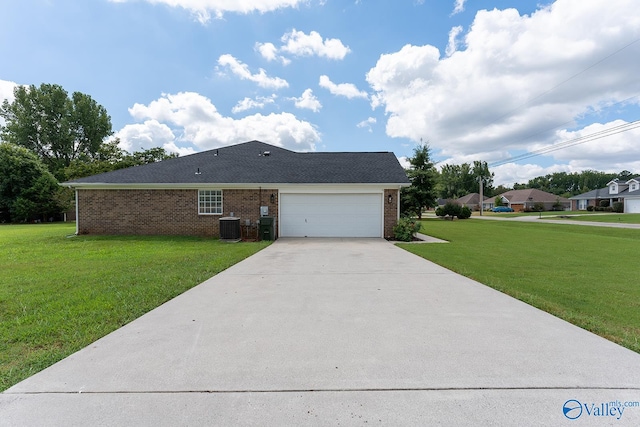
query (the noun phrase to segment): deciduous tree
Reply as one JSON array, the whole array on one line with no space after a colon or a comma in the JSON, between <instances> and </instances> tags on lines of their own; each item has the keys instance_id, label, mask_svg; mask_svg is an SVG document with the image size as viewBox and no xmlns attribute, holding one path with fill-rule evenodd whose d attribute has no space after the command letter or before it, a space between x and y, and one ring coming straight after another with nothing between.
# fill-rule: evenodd
<instances>
[{"instance_id":1,"label":"deciduous tree","mask_svg":"<svg viewBox=\"0 0 640 427\"><path fill-rule=\"evenodd\" d=\"M63 208L59 202L58 195L61 190L55 178L33 152L27 149L10 143L0 143L0 219L4 221L21 222L36 219L45 219L60 213Z\"/></svg>"},{"instance_id":2,"label":"deciduous tree","mask_svg":"<svg viewBox=\"0 0 640 427\"><path fill-rule=\"evenodd\" d=\"M67 93L61 86L52 84L43 84L38 87L34 85L26 86L17 86L14 91L15 100L10 104L6 99L0 108L0 117L4 118L6 125L0 128L0 136L4 141L25 147L35 153L58 179L64 178L63 171L72 161L82 158L93 160L96 156L106 137L112 134L111 120L104 107L100 106L88 95L75 91L70 98Z\"/></svg>"}]
</instances>

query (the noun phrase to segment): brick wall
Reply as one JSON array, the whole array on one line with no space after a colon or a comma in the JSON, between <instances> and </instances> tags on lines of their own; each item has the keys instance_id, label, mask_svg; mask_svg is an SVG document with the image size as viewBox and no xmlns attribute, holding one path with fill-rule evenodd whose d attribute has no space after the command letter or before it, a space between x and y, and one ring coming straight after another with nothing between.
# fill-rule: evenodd
<instances>
[{"instance_id":1,"label":"brick wall","mask_svg":"<svg viewBox=\"0 0 640 427\"><path fill-rule=\"evenodd\" d=\"M278 189L223 190L223 215L198 215L198 190L148 190L78 190L79 215L78 228L80 234L102 234L189 235L219 237L219 218L229 216L233 212L234 216L240 218L243 227L247 218L254 225L260 216L259 206L269 206L269 216L278 219ZM385 189L384 194L384 238L393 237L393 228L397 223L399 195L398 189ZM388 196L392 195L392 204L388 203ZM276 219L276 237L279 226Z\"/></svg>"},{"instance_id":2,"label":"brick wall","mask_svg":"<svg viewBox=\"0 0 640 427\"><path fill-rule=\"evenodd\" d=\"M397 224L398 216L399 190L395 189L385 189L383 198L384 210L384 238L392 238L394 235L393 231L393 227ZM388 203L388 199L391 194L392 198L392 203L390 204Z\"/></svg>"},{"instance_id":3,"label":"brick wall","mask_svg":"<svg viewBox=\"0 0 640 427\"><path fill-rule=\"evenodd\" d=\"M223 190L223 215L198 215L198 190L78 190L79 215L78 226L80 234L129 234L219 236L219 217L229 216L232 211L236 217L240 217L242 226L245 219L250 219L254 225L260 215L259 206L269 206L269 215L277 218L277 190ZM270 199L270 194L274 194L274 203Z\"/></svg>"}]
</instances>

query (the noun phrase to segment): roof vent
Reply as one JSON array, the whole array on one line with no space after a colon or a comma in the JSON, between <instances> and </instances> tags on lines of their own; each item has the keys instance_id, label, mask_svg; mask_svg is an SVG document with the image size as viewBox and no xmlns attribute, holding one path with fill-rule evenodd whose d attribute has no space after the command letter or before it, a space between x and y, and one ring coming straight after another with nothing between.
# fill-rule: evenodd
<instances>
[{"instance_id":1,"label":"roof vent","mask_svg":"<svg viewBox=\"0 0 640 427\"><path fill-rule=\"evenodd\" d=\"M215 155L217 158L218 154L218 149L216 149L214 153L214 157Z\"/></svg>"},{"instance_id":2,"label":"roof vent","mask_svg":"<svg viewBox=\"0 0 640 427\"><path fill-rule=\"evenodd\" d=\"M201 175L201 173L200 168L197 168L197 172L196 170L195 175Z\"/></svg>"},{"instance_id":3,"label":"roof vent","mask_svg":"<svg viewBox=\"0 0 640 427\"><path fill-rule=\"evenodd\" d=\"M270 156L271 152L270 154L270 151L264 151L263 154L263 156Z\"/></svg>"}]
</instances>

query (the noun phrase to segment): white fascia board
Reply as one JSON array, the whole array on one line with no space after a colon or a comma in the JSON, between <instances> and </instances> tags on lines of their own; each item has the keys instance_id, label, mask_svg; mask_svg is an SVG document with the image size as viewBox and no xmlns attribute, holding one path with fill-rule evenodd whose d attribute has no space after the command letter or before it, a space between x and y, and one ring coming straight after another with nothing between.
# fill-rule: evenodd
<instances>
[{"instance_id":1,"label":"white fascia board","mask_svg":"<svg viewBox=\"0 0 640 427\"><path fill-rule=\"evenodd\" d=\"M281 193L380 193L387 189L400 189L402 185L395 183L397 184L280 184L277 187Z\"/></svg>"},{"instance_id":2,"label":"white fascia board","mask_svg":"<svg viewBox=\"0 0 640 427\"><path fill-rule=\"evenodd\" d=\"M348 184L301 184L279 183L161 183L145 183L125 184L103 183L76 183L70 182L59 184L63 186L76 189L89 190L106 189L110 190L131 189L170 189L174 190L181 189L202 189L206 188L227 189L243 189L272 188L281 190L283 192L343 192L347 193L352 192L374 192L386 189L398 189L410 185L402 183Z\"/></svg>"}]
</instances>

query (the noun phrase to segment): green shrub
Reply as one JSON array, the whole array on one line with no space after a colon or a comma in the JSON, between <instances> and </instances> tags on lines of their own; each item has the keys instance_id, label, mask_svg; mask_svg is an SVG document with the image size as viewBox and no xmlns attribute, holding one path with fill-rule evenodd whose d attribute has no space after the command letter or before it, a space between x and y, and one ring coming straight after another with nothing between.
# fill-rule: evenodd
<instances>
[{"instance_id":1,"label":"green shrub","mask_svg":"<svg viewBox=\"0 0 640 427\"><path fill-rule=\"evenodd\" d=\"M612 211L618 213L623 213L624 211L624 203L622 202L614 202L613 204Z\"/></svg>"},{"instance_id":2,"label":"green shrub","mask_svg":"<svg viewBox=\"0 0 640 427\"><path fill-rule=\"evenodd\" d=\"M594 206L590 205L588 205L586 209L586 210L590 212L594 211Z\"/></svg>"},{"instance_id":3,"label":"green shrub","mask_svg":"<svg viewBox=\"0 0 640 427\"><path fill-rule=\"evenodd\" d=\"M601 200L599 203L599 207L600 207L604 208L609 207L610 201L608 200Z\"/></svg>"},{"instance_id":4,"label":"green shrub","mask_svg":"<svg viewBox=\"0 0 640 427\"><path fill-rule=\"evenodd\" d=\"M439 207L436 208L435 211L436 216L442 217L446 215L445 214L443 208L439 206Z\"/></svg>"},{"instance_id":5,"label":"green shrub","mask_svg":"<svg viewBox=\"0 0 640 427\"><path fill-rule=\"evenodd\" d=\"M457 215L459 219L466 219L470 218L472 213L469 207L465 206L463 207L462 207L459 214Z\"/></svg>"},{"instance_id":6,"label":"green shrub","mask_svg":"<svg viewBox=\"0 0 640 427\"><path fill-rule=\"evenodd\" d=\"M408 242L412 240L415 234L419 231L421 227L420 223L412 219L408 218L401 218L398 222L393 228L394 236L396 240Z\"/></svg>"},{"instance_id":7,"label":"green shrub","mask_svg":"<svg viewBox=\"0 0 640 427\"><path fill-rule=\"evenodd\" d=\"M459 204L451 202L447 202L444 206L440 208L440 211L436 210L436 215L443 217L450 217L451 220L454 217L459 216L462 208Z\"/></svg>"}]
</instances>

